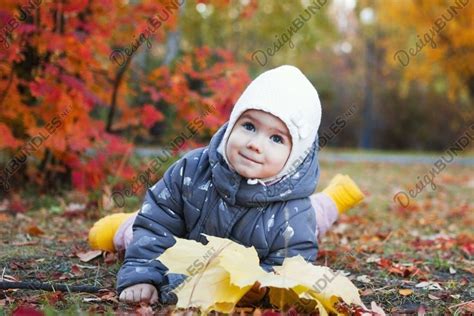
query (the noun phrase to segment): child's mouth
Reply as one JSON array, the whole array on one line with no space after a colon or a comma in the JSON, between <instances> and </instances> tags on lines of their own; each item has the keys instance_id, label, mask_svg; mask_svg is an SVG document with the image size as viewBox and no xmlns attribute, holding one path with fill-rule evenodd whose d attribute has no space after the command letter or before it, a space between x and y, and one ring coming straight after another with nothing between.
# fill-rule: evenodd
<instances>
[{"instance_id":1,"label":"child's mouth","mask_svg":"<svg viewBox=\"0 0 474 316\"><path fill-rule=\"evenodd\" d=\"M240 154L241 156L247 160L251 161L252 162L257 164L261 164L261 163L246 156L241 153Z\"/></svg>"}]
</instances>

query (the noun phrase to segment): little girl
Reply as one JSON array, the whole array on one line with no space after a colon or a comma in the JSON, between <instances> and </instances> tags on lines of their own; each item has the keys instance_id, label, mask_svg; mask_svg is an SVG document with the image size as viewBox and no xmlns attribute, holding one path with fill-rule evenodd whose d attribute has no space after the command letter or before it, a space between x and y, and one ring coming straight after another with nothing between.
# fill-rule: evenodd
<instances>
[{"instance_id":1,"label":"little girl","mask_svg":"<svg viewBox=\"0 0 474 316\"><path fill-rule=\"evenodd\" d=\"M259 256L262 268L269 271L276 265L281 265L285 257L300 255L311 264L316 260L318 247L317 238L332 225L340 213L351 207L363 199L363 194L347 176L337 175L323 192L313 195L319 179L318 146L317 133L321 118L321 106L317 92L311 83L296 67L286 65L265 72L250 83L233 108L230 118L213 136L208 146L190 151L170 167L159 181L146 192L145 201L138 213L111 215L97 222L90 231L89 240L92 248L107 250L120 250L126 248L125 261L118 274L117 288L121 301L132 302L146 301L153 303L159 300L164 304L176 304L176 296L169 292L183 281L182 275L166 274L167 268L156 258L175 243L174 236L206 243L204 234L230 239L247 247L254 246ZM256 284L243 299L243 303L255 303L264 297L265 290Z\"/></svg>"}]
</instances>

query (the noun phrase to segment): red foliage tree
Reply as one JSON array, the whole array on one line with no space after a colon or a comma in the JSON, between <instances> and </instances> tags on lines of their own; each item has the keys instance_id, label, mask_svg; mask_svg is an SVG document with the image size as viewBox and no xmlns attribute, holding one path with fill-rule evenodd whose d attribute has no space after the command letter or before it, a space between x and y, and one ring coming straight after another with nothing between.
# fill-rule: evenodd
<instances>
[{"instance_id":1,"label":"red foliage tree","mask_svg":"<svg viewBox=\"0 0 474 316\"><path fill-rule=\"evenodd\" d=\"M134 5L118 5L107 0L79 1L3 0L0 12L0 150L0 190L7 191L12 186L22 186L27 179L45 188L72 184L74 188L82 190L100 189L113 177L121 181L130 180L135 173L128 161L133 148L132 142L136 135L147 136L150 127L166 118L159 107L173 106L180 124L199 114L206 105L212 105L218 113L204 117L206 129L211 133L223 122L238 94L249 80L246 68L234 62L233 57L227 52L200 48L183 56L173 67L164 66L146 71L131 66L138 51L145 49L153 42L163 42L168 31L176 27L180 1L143 1ZM121 48L120 62L110 54ZM187 146L195 146L196 142L190 142Z\"/></svg>"}]
</instances>

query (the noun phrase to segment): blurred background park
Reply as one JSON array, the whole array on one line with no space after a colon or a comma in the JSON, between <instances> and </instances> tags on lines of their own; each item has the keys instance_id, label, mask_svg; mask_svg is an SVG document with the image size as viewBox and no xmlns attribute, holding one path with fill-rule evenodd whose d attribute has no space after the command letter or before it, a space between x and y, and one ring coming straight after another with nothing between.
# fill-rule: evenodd
<instances>
[{"instance_id":1,"label":"blurred background park","mask_svg":"<svg viewBox=\"0 0 474 316\"><path fill-rule=\"evenodd\" d=\"M318 90L323 105L323 118L319 133L321 147L378 150L414 151L444 151L474 123L474 53L473 6L467 1L428 1L308 0L286 2L242 0L236 1L52 1L31 0L23 2L3 0L0 15L3 26L0 71L0 156L2 195L36 187L47 193L68 189L92 193L115 188L134 180L143 164L133 161L139 147L161 148L171 144L175 153L206 145L211 136L228 118L234 103L251 79L265 70L284 64L292 64L302 69ZM195 134L182 142L173 142L188 124L205 112ZM214 112L206 111L212 105Z\"/></svg>"},{"instance_id":2,"label":"blurred background park","mask_svg":"<svg viewBox=\"0 0 474 316\"><path fill-rule=\"evenodd\" d=\"M322 104L322 123L319 131L321 151L322 173L320 188L337 172L347 172L361 184L368 196L363 208L375 220L381 210L399 211L400 227L406 219L407 209L392 203L397 191L411 189L451 147L457 147L456 156L436 180L441 188L427 187L428 195L409 205L409 212L439 207L433 201L441 196L449 211L436 218L463 218L464 224L456 228L455 238L462 238L459 260L471 260L473 252L472 226L474 175L473 139L474 134L474 3L468 0L300 0L288 1L266 0L1 0L0 13L0 222L5 223L18 214L27 214L41 232L47 231L40 220L52 214L91 219L113 212L130 211L139 206L146 188L158 180L172 161L190 149L206 145L214 133L228 118L234 103L250 81L263 71L284 64L296 65L305 73L318 91ZM164 151L174 156L159 168L153 168L153 162ZM5 244L9 238L10 228L1 239Z\"/></svg>"}]
</instances>

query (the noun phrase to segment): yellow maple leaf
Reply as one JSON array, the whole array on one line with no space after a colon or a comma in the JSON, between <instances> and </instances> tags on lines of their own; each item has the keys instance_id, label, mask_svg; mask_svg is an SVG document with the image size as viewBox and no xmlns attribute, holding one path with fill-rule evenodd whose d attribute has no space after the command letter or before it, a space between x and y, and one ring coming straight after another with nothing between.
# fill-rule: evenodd
<instances>
[{"instance_id":1,"label":"yellow maple leaf","mask_svg":"<svg viewBox=\"0 0 474 316\"><path fill-rule=\"evenodd\" d=\"M332 297L339 297L343 299L346 304L353 304L362 305L358 290L350 280L339 272L336 272L329 268L324 266L316 266L307 262L300 256L294 256L296 257L286 258L281 266L274 267L275 272L282 277L291 279L298 283L301 287L307 287L308 293L316 298L326 306L330 306ZM297 293L301 293L304 291L297 288Z\"/></svg>"},{"instance_id":2,"label":"yellow maple leaf","mask_svg":"<svg viewBox=\"0 0 474 316\"><path fill-rule=\"evenodd\" d=\"M215 248L220 247L224 250L217 255L220 266L230 273L231 283L234 285L241 287L247 287L253 285L260 278L266 275L268 273L260 267L258 254L254 247L245 247L239 244L232 242L229 245L229 240L211 236L205 235L208 240L210 245Z\"/></svg>"},{"instance_id":3,"label":"yellow maple leaf","mask_svg":"<svg viewBox=\"0 0 474 316\"><path fill-rule=\"evenodd\" d=\"M281 310L285 311L291 307L295 308L298 314L308 314L316 310L319 310L319 315L323 316L327 316L328 314L321 302L310 297L309 299L303 294L302 298L291 289L272 287L269 293L270 303L276 306Z\"/></svg>"},{"instance_id":4,"label":"yellow maple leaf","mask_svg":"<svg viewBox=\"0 0 474 316\"><path fill-rule=\"evenodd\" d=\"M174 246L167 249L158 259L173 273L185 274L189 277L174 291L178 298L177 308L198 307L207 312L211 310L227 313L232 311L235 305L252 286L258 278L266 273L259 265L259 260L257 252L253 247L248 248L226 239L205 235L209 242L206 246L195 241L177 238Z\"/></svg>"},{"instance_id":5,"label":"yellow maple leaf","mask_svg":"<svg viewBox=\"0 0 474 316\"><path fill-rule=\"evenodd\" d=\"M282 266L274 266L275 272L268 273L260 267L258 255L254 247L245 247L227 239L205 235L209 242L205 245L186 239L176 238L176 244L165 251L158 259L168 268L170 273L178 273L187 275L187 279L174 290L178 298L177 308L199 307L204 313L212 311L227 313L232 312L236 304L251 288L255 282L270 288L269 296L271 303L283 310L293 306L300 313L309 313L317 310L322 315L326 315L330 312L342 315L334 308L334 304L342 300L348 304L355 304L365 308L359 296L357 289L348 278L331 270L327 267L317 266L307 262L300 256L285 259Z\"/></svg>"}]
</instances>

